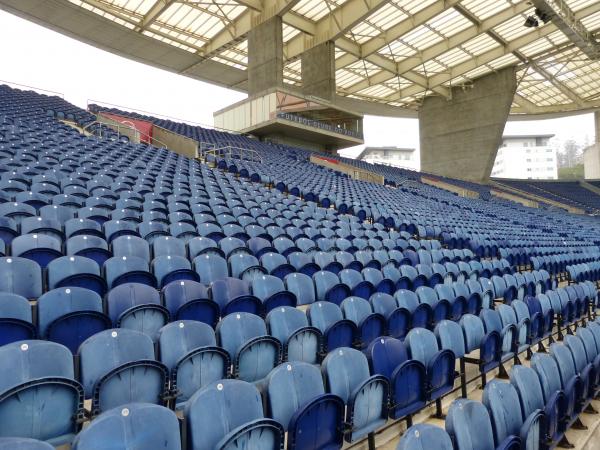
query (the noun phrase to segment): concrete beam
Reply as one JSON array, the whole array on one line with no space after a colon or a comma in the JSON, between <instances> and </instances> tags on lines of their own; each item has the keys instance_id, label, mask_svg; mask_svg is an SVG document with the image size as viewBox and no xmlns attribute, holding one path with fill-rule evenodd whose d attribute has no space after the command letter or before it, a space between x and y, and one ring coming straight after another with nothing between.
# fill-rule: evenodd
<instances>
[{"instance_id":1,"label":"concrete beam","mask_svg":"<svg viewBox=\"0 0 600 450\"><path fill-rule=\"evenodd\" d=\"M488 180L494 163L497 151L501 143L503 132L517 86L515 67L509 67L481 78L471 89L453 88L451 101L438 97L426 97L419 113L421 160L421 167L424 172L477 182L484 182Z\"/></svg>"},{"instance_id":2,"label":"concrete beam","mask_svg":"<svg viewBox=\"0 0 600 450\"><path fill-rule=\"evenodd\" d=\"M248 36L248 94L252 96L274 87L283 87L283 53L282 20L281 16L273 16L268 20L252 28Z\"/></svg>"},{"instance_id":3,"label":"concrete beam","mask_svg":"<svg viewBox=\"0 0 600 450\"><path fill-rule=\"evenodd\" d=\"M327 41L313 48L302 54L302 62L301 64L303 93L306 95L311 95L331 101L335 98L336 90L335 67L335 44L331 41Z\"/></svg>"}]
</instances>

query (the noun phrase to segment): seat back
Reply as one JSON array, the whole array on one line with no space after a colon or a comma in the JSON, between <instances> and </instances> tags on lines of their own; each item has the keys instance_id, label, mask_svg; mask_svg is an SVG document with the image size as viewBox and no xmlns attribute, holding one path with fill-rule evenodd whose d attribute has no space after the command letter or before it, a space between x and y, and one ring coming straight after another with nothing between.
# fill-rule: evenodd
<instances>
[{"instance_id":1,"label":"seat back","mask_svg":"<svg viewBox=\"0 0 600 450\"><path fill-rule=\"evenodd\" d=\"M484 405L474 400L458 399L453 402L449 408L445 423L446 429L452 440L456 450L495 450L494 437L491 423L489 413Z\"/></svg>"},{"instance_id":2,"label":"seat back","mask_svg":"<svg viewBox=\"0 0 600 450\"><path fill-rule=\"evenodd\" d=\"M402 436L396 450L426 450L430 449L443 450L453 450L452 441L444 429L428 424L418 424L409 428Z\"/></svg>"}]
</instances>

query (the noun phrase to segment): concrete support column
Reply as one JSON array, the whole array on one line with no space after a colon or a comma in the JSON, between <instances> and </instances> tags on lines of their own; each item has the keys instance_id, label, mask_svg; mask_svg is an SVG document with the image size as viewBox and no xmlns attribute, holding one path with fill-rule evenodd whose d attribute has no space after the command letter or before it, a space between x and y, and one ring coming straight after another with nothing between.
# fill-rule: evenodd
<instances>
[{"instance_id":1,"label":"concrete support column","mask_svg":"<svg viewBox=\"0 0 600 450\"><path fill-rule=\"evenodd\" d=\"M514 67L509 67L475 80L473 87L464 88L460 87L452 88L452 98L448 100L442 97L426 97L419 113L421 165L421 171L470 181L483 182L488 180L494 163L517 86L515 71Z\"/></svg>"},{"instance_id":2,"label":"concrete support column","mask_svg":"<svg viewBox=\"0 0 600 450\"><path fill-rule=\"evenodd\" d=\"M335 46L333 41L327 41L312 48L301 55L301 72L303 87L303 93L306 95L311 95L331 101L334 99L336 92L335 69Z\"/></svg>"},{"instance_id":3,"label":"concrete support column","mask_svg":"<svg viewBox=\"0 0 600 450\"><path fill-rule=\"evenodd\" d=\"M283 53L282 20L281 16L275 16L257 26L252 28L248 35L248 95L252 96L271 88L283 86Z\"/></svg>"},{"instance_id":4,"label":"concrete support column","mask_svg":"<svg viewBox=\"0 0 600 450\"><path fill-rule=\"evenodd\" d=\"M600 111L595 111L594 113L595 133L595 141L593 141L597 144L600 143Z\"/></svg>"}]
</instances>

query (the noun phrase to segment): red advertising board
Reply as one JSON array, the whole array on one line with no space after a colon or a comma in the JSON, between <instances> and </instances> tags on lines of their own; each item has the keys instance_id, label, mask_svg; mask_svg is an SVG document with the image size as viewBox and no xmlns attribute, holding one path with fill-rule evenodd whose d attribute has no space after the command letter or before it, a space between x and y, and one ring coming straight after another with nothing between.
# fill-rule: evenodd
<instances>
[{"instance_id":1,"label":"red advertising board","mask_svg":"<svg viewBox=\"0 0 600 450\"><path fill-rule=\"evenodd\" d=\"M102 112L101 115L107 118L120 123L126 126L135 128L140 134L140 141L146 143L151 143L152 139L153 123L146 121L104 112Z\"/></svg>"}]
</instances>

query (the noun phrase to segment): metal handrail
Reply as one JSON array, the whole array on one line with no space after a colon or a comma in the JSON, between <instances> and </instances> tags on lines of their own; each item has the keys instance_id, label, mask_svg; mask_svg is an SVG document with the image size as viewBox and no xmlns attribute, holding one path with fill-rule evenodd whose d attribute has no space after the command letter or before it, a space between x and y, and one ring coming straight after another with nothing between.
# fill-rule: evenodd
<instances>
[{"instance_id":1,"label":"metal handrail","mask_svg":"<svg viewBox=\"0 0 600 450\"><path fill-rule=\"evenodd\" d=\"M167 148L167 145L164 143L146 133L143 133L134 126L123 123L111 123L97 120L83 127L83 131L85 131L89 128L94 125L104 125L110 128L115 131L120 135L127 136L120 132L121 128L126 129L133 131L135 140L141 141L140 137L144 137L149 140L151 145L160 148ZM92 131L92 134L101 138L102 138L102 126L99 129L100 134L98 135ZM159 143L158 147L155 143Z\"/></svg>"},{"instance_id":2,"label":"metal handrail","mask_svg":"<svg viewBox=\"0 0 600 450\"><path fill-rule=\"evenodd\" d=\"M203 156L207 159L212 156L215 160L218 157L233 159L237 156L237 159L253 162L261 163L263 162L262 157L258 151L252 149L248 149L239 147L227 146L223 146L225 147L214 148L203 152Z\"/></svg>"}]
</instances>

